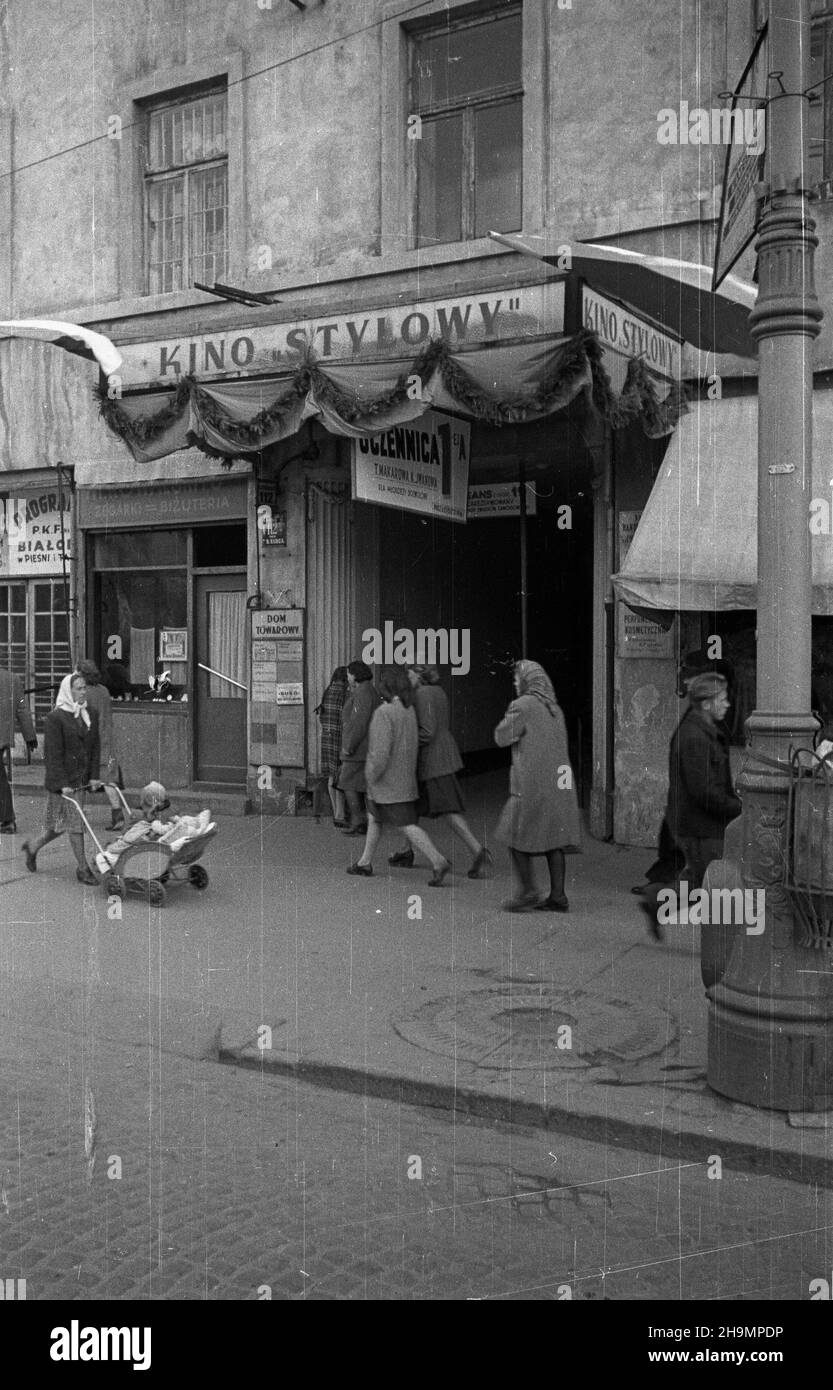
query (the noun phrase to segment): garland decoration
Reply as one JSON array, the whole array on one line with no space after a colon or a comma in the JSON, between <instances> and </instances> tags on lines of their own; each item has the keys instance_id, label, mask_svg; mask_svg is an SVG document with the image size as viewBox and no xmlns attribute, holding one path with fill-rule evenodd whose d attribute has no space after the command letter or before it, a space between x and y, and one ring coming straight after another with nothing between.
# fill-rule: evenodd
<instances>
[{"instance_id":1,"label":"garland decoration","mask_svg":"<svg viewBox=\"0 0 833 1390\"><path fill-rule=\"evenodd\" d=\"M603 362L603 350L595 332L583 329L557 347L549 370L532 391L501 398L482 387L443 338L432 339L391 387L370 399L338 385L327 374L309 346L273 400L248 420L239 420L211 394L210 389L188 374L182 377L159 409L149 415L130 415L117 400L109 397L105 383L96 388L100 412L108 427L140 451L154 444L193 406L196 415L227 444L249 453L280 429L289 415L310 392L334 414L354 428L379 429L379 418L406 402L415 376L425 386L435 374L458 406L473 418L497 426L520 423L552 412L561 400L570 400L581 377L591 377L586 389L596 411L618 429L640 417L647 435L668 434L685 408L685 389L675 386L666 402L658 402L654 380L642 358L630 360L622 393L617 398ZM222 452L190 430L187 440L215 458Z\"/></svg>"}]
</instances>

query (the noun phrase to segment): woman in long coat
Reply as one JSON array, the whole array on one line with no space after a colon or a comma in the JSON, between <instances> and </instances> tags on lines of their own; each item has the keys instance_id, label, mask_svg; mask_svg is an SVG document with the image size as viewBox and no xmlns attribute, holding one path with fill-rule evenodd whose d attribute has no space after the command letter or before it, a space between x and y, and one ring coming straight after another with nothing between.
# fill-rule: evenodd
<instances>
[{"instance_id":1,"label":"woman in long coat","mask_svg":"<svg viewBox=\"0 0 833 1390\"><path fill-rule=\"evenodd\" d=\"M24 841L22 848L27 868L31 873L37 870L36 857L41 848L67 830L76 863L76 877L82 884L97 884L99 879L86 862L83 825L75 810L63 797L70 796L80 805L84 804L85 788L99 789L100 742L98 714L86 705L86 683L82 674L76 673L62 680L55 708L46 717L44 724L44 754L46 766L45 786L48 792L43 833L35 842Z\"/></svg>"},{"instance_id":2,"label":"woman in long coat","mask_svg":"<svg viewBox=\"0 0 833 1390\"><path fill-rule=\"evenodd\" d=\"M345 829L348 824L345 814L345 798L337 783L340 764L340 753L342 741L342 719L347 690L347 667L339 666L334 670L317 711L321 727L320 759L321 771L327 778L328 791L332 809L334 826Z\"/></svg>"},{"instance_id":3,"label":"woman in long coat","mask_svg":"<svg viewBox=\"0 0 833 1390\"><path fill-rule=\"evenodd\" d=\"M457 773L464 765L456 740L451 732L448 699L439 682L439 672L435 666L421 665L407 670L413 688L413 705L418 721L419 751L417 774L420 792L419 815L432 819L446 818L453 831L471 851L473 858L468 874L470 878L483 877L487 866L491 863L491 856L474 834L465 818L465 805ZM389 857L389 864L410 867L414 861L413 850L407 845Z\"/></svg>"},{"instance_id":4,"label":"woman in long coat","mask_svg":"<svg viewBox=\"0 0 833 1390\"><path fill-rule=\"evenodd\" d=\"M337 788L344 792L350 816L350 828L343 832L348 835L365 835L367 828L367 819L363 810L363 800L366 789L365 772L368 732L372 715L381 701L372 683L372 672L366 664L360 661L348 663L348 691L343 710L342 726L341 764Z\"/></svg>"},{"instance_id":5,"label":"woman in long coat","mask_svg":"<svg viewBox=\"0 0 833 1390\"><path fill-rule=\"evenodd\" d=\"M494 732L495 743L512 748L510 794L495 832L498 839L507 845L520 883L520 895L504 905L508 911L540 910L566 912L570 906L564 892L565 852L579 852L581 831L579 811L569 759L565 721L548 676L538 663L522 659L514 668L514 682L517 698L510 703L505 716ZM551 884L549 896L540 903L533 885L532 856L543 855L547 858Z\"/></svg>"}]
</instances>

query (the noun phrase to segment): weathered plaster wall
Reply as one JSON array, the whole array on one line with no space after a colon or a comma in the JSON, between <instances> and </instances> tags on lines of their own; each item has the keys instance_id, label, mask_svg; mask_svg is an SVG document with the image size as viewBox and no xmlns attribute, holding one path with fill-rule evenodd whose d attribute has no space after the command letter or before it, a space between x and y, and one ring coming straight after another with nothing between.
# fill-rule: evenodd
<instances>
[{"instance_id":1,"label":"weathered plaster wall","mask_svg":"<svg viewBox=\"0 0 833 1390\"><path fill-rule=\"evenodd\" d=\"M121 0L91 8L86 0L12 0L8 7L9 75L4 92L15 117L13 278L16 313L101 304L133 291L119 283L119 248L131 209L118 140L106 138L108 118L123 109L125 87L161 70L199 66L224 53L242 54L245 230L242 256L253 283L294 275L302 282L336 266L346 276L379 260L382 185L394 172L383 166L381 133L382 17L392 9L386 0L330 0L301 14L282 0L263 10L254 2L229 6L220 0ZM656 6L655 0L578 0L570 11L545 6L547 171L548 221L566 235L607 235L698 216L698 196L713 188L722 152L703 146L664 147L657 142L657 111L682 99L710 105L744 59L746 25L727 25L725 0L697 0L685 8ZM402 160L404 146L393 141L385 158ZM264 246L270 250L271 267L257 271ZM432 2L424 9L442 15L447 7Z\"/></svg>"}]
</instances>

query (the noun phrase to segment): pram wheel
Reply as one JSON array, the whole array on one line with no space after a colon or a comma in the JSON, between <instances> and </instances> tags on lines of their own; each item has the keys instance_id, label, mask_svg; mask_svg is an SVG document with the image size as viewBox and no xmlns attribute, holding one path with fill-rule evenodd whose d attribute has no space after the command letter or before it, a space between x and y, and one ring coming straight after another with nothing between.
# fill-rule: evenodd
<instances>
[{"instance_id":1,"label":"pram wheel","mask_svg":"<svg viewBox=\"0 0 833 1390\"><path fill-rule=\"evenodd\" d=\"M147 900L152 905L161 907L164 904L166 897L165 887L157 880L149 880L147 886Z\"/></svg>"},{"instance_id":2,"label":"pram wheel","mask_svg":"<svg viewBox=\"0 0 833 1390\"><path fill-rule=\"evenodd\" d=\"M113 896L120 898L125 897L125 886L119 875L113 872L108 872L103 879L103 887L108 897Z\"/></svg>"},{"instance_id":3,"label":"pram wheel","mask_svg":"<svg viewBox=\"0 0 833 1390\"><path fill-rule=\"evenodd\" d=\"M189 883L196 889L201 890L207 887L209 880L208 872L200 864L195 864L189 867Z\"/></svg>"}]
</instances>

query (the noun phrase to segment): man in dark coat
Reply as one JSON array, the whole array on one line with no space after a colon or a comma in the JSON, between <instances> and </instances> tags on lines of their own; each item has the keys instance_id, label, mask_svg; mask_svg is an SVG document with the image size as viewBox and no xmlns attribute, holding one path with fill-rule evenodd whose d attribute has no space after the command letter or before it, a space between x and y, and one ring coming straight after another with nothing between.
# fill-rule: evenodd
<instances>
[{"instance_id":1,"label":"man in dark coat","mask_svg":"<svg viewBox=\"0 0 833 1390\"><path fill-rule=\"evenodd\" d=\"M685 856L679 845L675 843L666 815L660 827L656 860L646 872L644 883L634 886L630 891L639 896L645 896L650 884L662 885L675 882L685 863ZM692 681L699 675L713 672L726 678L730 703L732 699L733 673L729 663L720 659L710 658L705 650L698 649L690 652L682 659L678 673L677 692L678 699L685 699Z\"/></svg>"},{"instance_id":2,"label":"man in dark coat","mask_svg":"<svg viewBox=\"0 0 833 1390\"><path fill-rule=\"evenodd\" d=\"M689 706L672 738L670 751L668 821L674 837L686 856L686 874L690 891L700 887L709 862L722 857L725 826L741 813L741 803L732 786L727 736L720 725L730 705L725 678L715 674L698 676L689 687Z\"/></svg>"},{"instance_id":3,"label":"man in dark coat","mask_svg":"<svg viewBox=\"0 0 833 1390\"><path fill-rule=\"evenodd\" d=\"M14 747L16 727L21 732L30 751L37 749L37 741L31 715L23 694L22 683L18 677L4 669L0 671L0 834L16 834L15 814L11 789L6 768L6 759L11 760L11 751Z\"/></svg>"},{"instance_id":4,"label":"man in dark coat","mask_svg":"<svg viewBox=\"0 0 833 1390\"><path fill-rule=\"evenodd\" d=\"M722 857L725 826L741 813L741 803L732 786L728 738L723 723L729 704L727 682L722 675L711 673L697 676L688 687L688 706L671 740L669 763L669 791L666 818L669 832L686 858L679 877L688 883L689 893L701 887L708 863ZM663 885L655 884L646 892L643 907L649 919L650 930L657 939L662 939L662 932L657 921L657 897Z\"/></svg>"}]
</instances>

